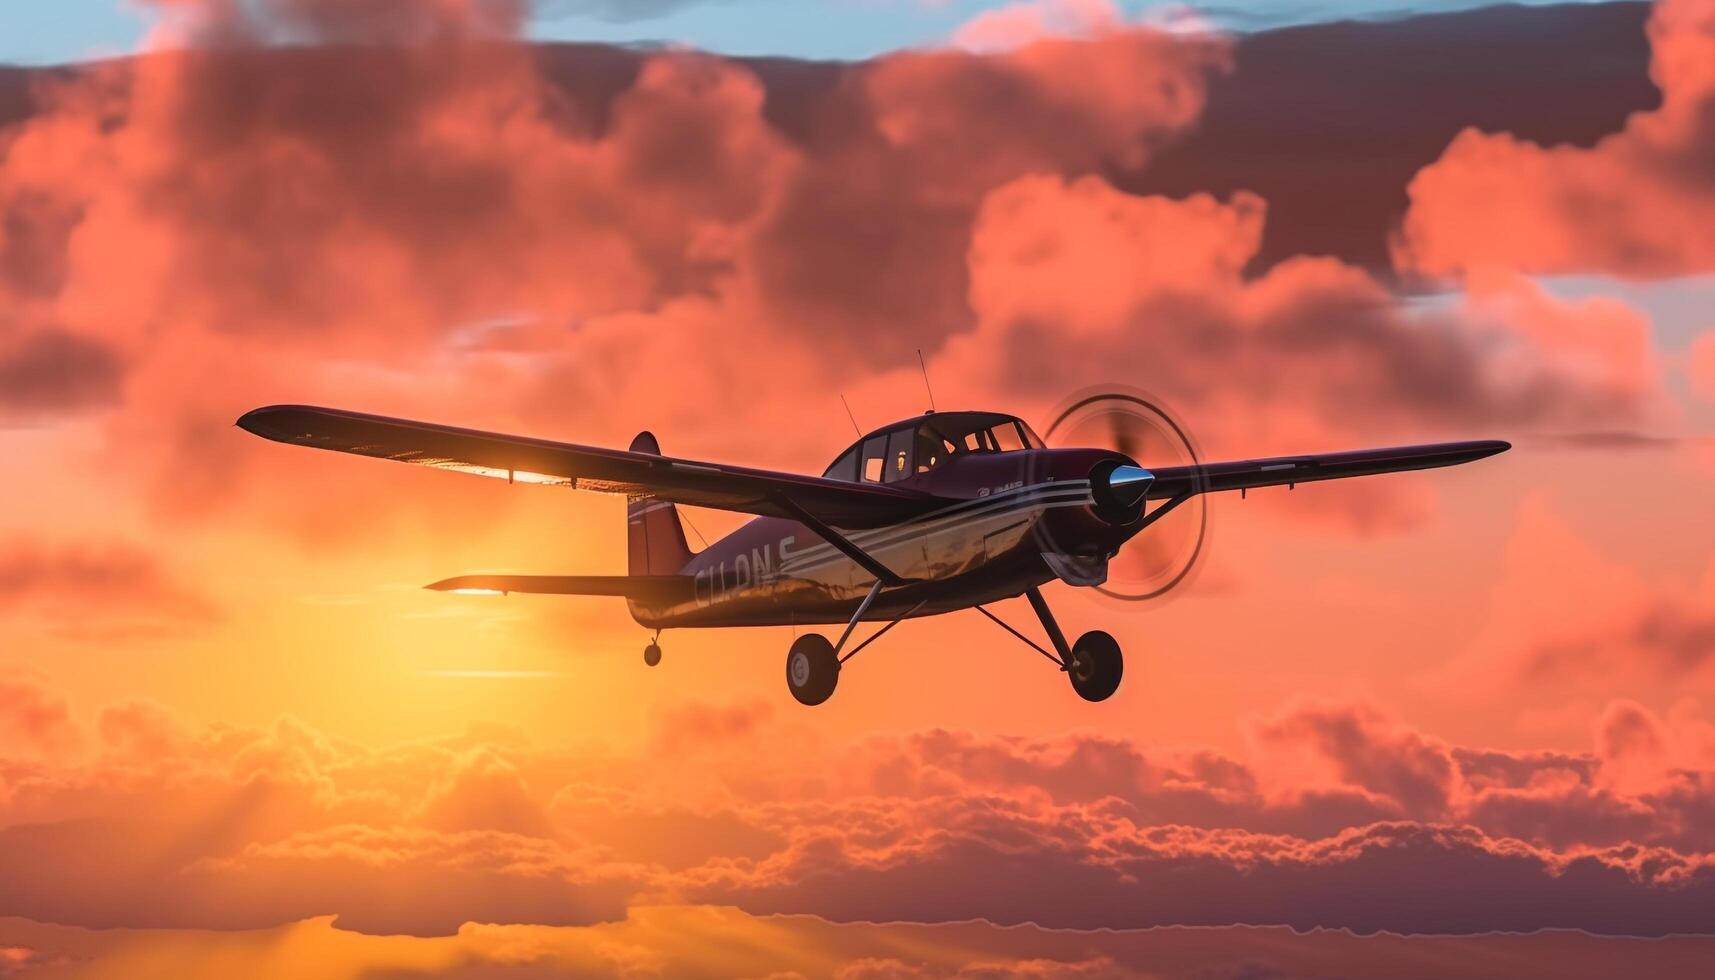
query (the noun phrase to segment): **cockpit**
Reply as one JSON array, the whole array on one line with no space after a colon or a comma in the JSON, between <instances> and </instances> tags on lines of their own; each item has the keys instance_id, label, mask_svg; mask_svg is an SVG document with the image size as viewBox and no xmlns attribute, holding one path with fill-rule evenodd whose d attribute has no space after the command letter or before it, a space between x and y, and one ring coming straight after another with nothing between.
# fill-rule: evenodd
<instances>
[{"instance_id":1,"label":"cockpit","mask_svg":"<svg viewBox=\"0 0 1715 980\"><path fill-rule=\"evenodd\" d=\"M951 459L964 455L1005 453L1045 447L1040 438L1020 418L995 413L955 412L929 415L870 434L844 452L823 474L824 478L851 482L892 483L931 471Z\"/></svg>"}]
</instances>

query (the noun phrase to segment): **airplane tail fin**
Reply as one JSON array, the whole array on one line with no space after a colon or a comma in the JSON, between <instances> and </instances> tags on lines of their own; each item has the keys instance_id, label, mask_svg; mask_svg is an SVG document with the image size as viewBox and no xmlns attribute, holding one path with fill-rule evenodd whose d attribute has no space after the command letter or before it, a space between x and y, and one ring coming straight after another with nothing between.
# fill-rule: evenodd
<instances>
[{"instance_id":1,"label":"airplane tail fin","mask_svg":"<svg viewBox=\"0 0 1715 980\"><path fill-rule=\"evenodd\" d=\"M688 546L675 504L644 496L630 498L627 513L628 526L629 574L635 576L674 575L681 571L694 555ZM631 452L661 454L658 442L650 432L642 432L634 439L630 447Z\"/></svg>"}]
</instances>

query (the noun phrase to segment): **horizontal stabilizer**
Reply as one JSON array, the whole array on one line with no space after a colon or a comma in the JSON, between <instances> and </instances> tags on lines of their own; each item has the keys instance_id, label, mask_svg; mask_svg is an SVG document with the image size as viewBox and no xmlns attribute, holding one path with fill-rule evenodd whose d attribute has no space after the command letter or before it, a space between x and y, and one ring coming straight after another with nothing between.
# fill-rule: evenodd
<instances>
[{"instance_id":1,"label":"horizontal stabilizer","mask_svg":"<svg viewBox=\"0 0 1715 980\"><path fill-rule=\"evenodd\" d=\"M473 594L501 594L512 593L601 596L616 596L652 602L688 601L693 597L693 577L677 575L627 576L544 576L522 575L467 575L448 579L426 586L432 590Z\"/></svg>"}]
</instances>

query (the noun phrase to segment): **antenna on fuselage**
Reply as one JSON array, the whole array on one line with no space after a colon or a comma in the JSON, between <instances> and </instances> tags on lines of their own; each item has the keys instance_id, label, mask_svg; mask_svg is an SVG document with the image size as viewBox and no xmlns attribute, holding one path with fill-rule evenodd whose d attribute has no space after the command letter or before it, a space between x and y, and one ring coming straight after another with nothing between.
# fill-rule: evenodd
<instances>
[{"instance_id":1,"label":"antenna on fuselage","mask_svg":"<svg viewBox=\"0 0 1715 980\"><path fill-rule=\"evenodd\" d=\"M930 403L930 411L932 414L935 410L935 401L926 368L926 363L921 349L919 347L917 354Z\"/></svg>"},{"instance_id":2,"label":"antenna on fuselage","mask_svg":"<svg viewBox=\"0 0 1715 980\"><path fill-rule=\"evenodd\" d=\"M857 422L848 402L842 392L838 394L854 427L856 434L861 438L863 433Z\"/></svg>"}]
</instances>

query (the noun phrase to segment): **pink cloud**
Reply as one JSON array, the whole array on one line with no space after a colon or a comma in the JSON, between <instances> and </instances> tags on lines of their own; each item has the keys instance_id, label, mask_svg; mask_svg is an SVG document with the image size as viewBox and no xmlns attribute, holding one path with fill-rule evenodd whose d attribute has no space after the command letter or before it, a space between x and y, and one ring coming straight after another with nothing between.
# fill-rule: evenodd
<instances>
[{"instance_id":1,"label":"pink cloud","mask_svg":"<svg viewBox=\"0 0 1715 980\"><path fill-rule=\"evenodd\" d=\"M1125 24L1124 14L1113 0L1024 0L981 12L960 27L951 38L954 44L973 51L993 51L1014 49L1050 38L1086 38L1120 30Z\"/></svg>"},{"instance_id":2,"label":"pink cloud","mask_svg":"<svg viewBox=\"0 0 1715 980\"><path fill-rule=\"evenodd\" d=\"M1369 707L1301 704L1255 722L1254 759L1082 734L1028 740L939 730L842 744L746 707L691 706L664 714L648 754L555 751L499 731L369 750L286 720L266 730L191 726L153 706L128 704L98 712L92 740L51 692L37 689L8 709L71 746L57 757L0 761L0 842L18 858L0 873L0 914L88 925L247 928L336 912L349 929L448 934L465 921L568 923L613 920L637 904L692 901L848 919L967 920L1114 927L1245 922L1441 933L1564 926L1630 934L1715 929L1706 917L1715 839L1708 834L1715 729L1688 708L1665 716L1618 702L1600 718L1594 752L1561 756L1457 748ZM1403 875L1419 883L1422 905L1384 899ZM1034 882L1031 889L994 889L995 876Z\"/></svg>"},{"instance_id":3,"label":"pink cloud","mask_svg":"<svg viewBox=\"0 0 1715 980\"><path fill-rule=\"evenodd\" d=\"M1494 268L1539 273L1603 272L1637 278L1695 274L1715 267L1715 217L1708 180L1712 127L1709 106L1715 94L1715 11L1703 0L1657 0L1648 28L1653 51L1652 76L1663 94L1660 109L1633 114L1623 129L1587 149L1570 146L1545 147L1508 135L1466 130L1449 146L1439 161L1421 171L1410 185L1411 204L1395 244L1395 263L1402 269L1441 277Z\"/></svg>"}]
</instances>

